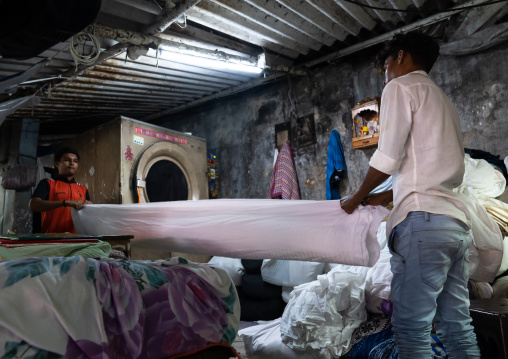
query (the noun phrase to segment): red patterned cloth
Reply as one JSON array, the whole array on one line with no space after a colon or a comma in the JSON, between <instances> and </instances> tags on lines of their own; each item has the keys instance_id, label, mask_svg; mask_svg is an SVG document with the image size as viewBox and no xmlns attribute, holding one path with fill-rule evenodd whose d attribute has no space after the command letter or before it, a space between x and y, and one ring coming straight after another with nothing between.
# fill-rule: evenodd
<instances>
[{"instance_id":1,"label":"red patterned cloth","mask_svg":"<svg viewBox=\"0 0 508 359\"><path fill-rule=\"evenodd\" d=\"M288 141L281 149L279 153L272 173L270 189L270 198L278 198L294 200L300 200L298 182L295 169L293 155Z\"/></svg>"}]
</instances>

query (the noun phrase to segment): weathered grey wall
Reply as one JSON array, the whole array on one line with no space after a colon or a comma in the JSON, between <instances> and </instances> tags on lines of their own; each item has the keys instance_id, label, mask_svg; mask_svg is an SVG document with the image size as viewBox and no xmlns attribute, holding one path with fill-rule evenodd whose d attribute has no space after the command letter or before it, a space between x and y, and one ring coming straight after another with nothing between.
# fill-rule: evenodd
<instances>
[{"instance_id":1,"label":"weathered grey wall","mask_svg":"<svg viewBox=\"0 0 508 359\"><path fill-rule=\"evenodd\" d=\"M19 163L23 164L36 165L36 148L39 125L39 120L35 119L24 119L20 121L7 121L3 123L1 127L0 144L0 176ZM28 206L31 198L32 190L7 190L0 186L0 233L5 234L8 230L12 230L18 233L30 233L32 230L32 214L29 210Z\"/></svg>"},{"instance_id":2,"label":"weathered grey wall","mask_svg":"<svg viewBox=\"0 0 508 359\"><path fill-rule=\"evenodd\" d=\"M348 169L347 178L341 184L341 194L346 195L358 187L368 168L368 161L375 149L353 150L351 146L352 130L351 107L362 99L381 95L383 77L373 69L371 54L362 54L314 71L307 77L281 81L195 109L191 112L174 115L165 122L163 126L196 135L207 139L208 150L217 153L220 161L220 198L267 198L273 161L275 125L290 120L294 129L296 118L314 113L316 121L317 143L300 149L292 142L302 199L322 200L326 198L325 178L328 140L332 130L337 128L341 137ZM488 52L462 57L440 57L430 75L456 105L460 114L466 147L479 149L503 156L508 155L508 60L508 45L504 44Z\"/></svg>"},{"instance_id":3,"label":"weathered grey wall","mask_svg":"<svg viewBox=\"0 0 508 359\"><path fill-rule=\"evenodd\" d=\"M452 57L442 57L430 74L432 78L440 86L456 105L460 114L465 146L471 148L480 149L503 157L508 156L508 42L496 48L484 53L456 58Z\"/></svg>"}]
</instances>

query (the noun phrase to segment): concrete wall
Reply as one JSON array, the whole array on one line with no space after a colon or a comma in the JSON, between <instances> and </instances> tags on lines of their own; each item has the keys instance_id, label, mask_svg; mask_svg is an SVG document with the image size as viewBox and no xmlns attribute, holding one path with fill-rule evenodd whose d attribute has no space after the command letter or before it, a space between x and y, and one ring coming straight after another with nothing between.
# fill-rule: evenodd
<instances>
[{"instance_id":1,"label":"concrete wall","mask_svg":"<svg viewBox=\"0 0 508 359\"><path fill-rule=\"evenodd\" d=\"M5 121L0 128L0 176L18 164L36 165L36 154L39 123L39 119L23 119L19 121ZM31 198L32 189L24 190L7 190L0 186L0 233L5 234L8 230L12 230L17 233L30 233L32 230L32 214L29 210L28 206Z\"/></svg>"},{"instance_id":2,"label":"concrete wall","mask_svg":"<svg viewBox=\"0 0 508 359\"><path fill-rule=\"evenodd\" d=\"M373 53L364 53L315 70L308 77L287 79L271 84L183 113L166 118L163 126L207 138L208 150L218 153L220 163L220 198L264 198L268 197L275 142L274 125L291 120L294 129L296 118L314 113L316 121L317 144L296 149L294 138L292 144L302 199L325 200L326 187L325 182L328 139L333 128L339 131L344 149L348 168L347 178L341 183L341 195L346 195L358 187L368 168L368 161L375 149L353 150L351 146L352 124L350 108L357 102L363 99L381 95L383 77L377 74L372 65ZM508 47L507 43L482 53L461 57L440 57L430 75L456 105L460 114L466 147L484 150L504 157L508 155Z\"/></svg>"}]
</instances>

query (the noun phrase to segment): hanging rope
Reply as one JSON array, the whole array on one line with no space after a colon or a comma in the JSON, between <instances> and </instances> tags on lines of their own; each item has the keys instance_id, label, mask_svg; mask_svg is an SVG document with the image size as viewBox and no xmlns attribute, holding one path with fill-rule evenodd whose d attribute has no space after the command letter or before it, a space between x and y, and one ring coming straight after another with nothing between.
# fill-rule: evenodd
<instances>
[{"instance_id":1,"label":"hanging rope","mask_svg":"<svg viewBox=\"0 0 508 359\"><path fill-rule=\"evenodd\" d=\"M100 53L100 44L98 39L93 34L81 32L71 37L69 49L71 54L76 64L76 65L81 64L89 66L93 65L99 57ZM89 54L85 54L85 46L87 42L92 42L91 48Z\"/></svg>"}]
</instances>

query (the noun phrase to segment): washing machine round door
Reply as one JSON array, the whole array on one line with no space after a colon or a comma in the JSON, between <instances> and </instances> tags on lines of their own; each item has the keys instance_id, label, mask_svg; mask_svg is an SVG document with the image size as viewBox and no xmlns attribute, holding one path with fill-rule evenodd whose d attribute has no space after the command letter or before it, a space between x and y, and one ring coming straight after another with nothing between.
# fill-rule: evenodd
<instances>
[{"instance_id":1,"label":"washing machine round door","mask_svg":"<svg viewBox=\"0 0 508 359\"><path fill-rule=\"evenodd\" d=\"M135 169L135 175L133 176L135 192L135 197L140 203L152 202L175 201L197 199L199 198L199 190L195 167L186 155L185 151L177 145L165 142L158 142L146 148L140 156Z\"/></svg>"}]
</instances>

